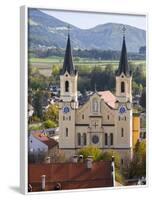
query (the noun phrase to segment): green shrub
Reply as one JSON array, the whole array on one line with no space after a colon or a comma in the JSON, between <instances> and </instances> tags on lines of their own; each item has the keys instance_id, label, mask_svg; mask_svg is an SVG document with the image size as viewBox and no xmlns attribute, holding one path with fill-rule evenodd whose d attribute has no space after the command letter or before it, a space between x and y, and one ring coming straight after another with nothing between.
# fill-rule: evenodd
<instances>
[{"instance_id":1,"label":"green shrub","mask_svg":"<svg viewBox=\"0 0 152 200\"><path fill-rule=\"evenodd\" d=\"M124 185L124 177L123 176L118 169L115 169L115 180L121 184Z\"/></svg>"},{"instance_id":2,"label":"green shrub","mask_svg":"<svg viewBox=\"0 0 152 200\"><path fill-rule=\"evenodd\" d=\"M108 151L104 152L102 156L103 160L111 161L112 157L113 155L114 157L115 163L115 167L119 169L120 169L120 154L118 152L111 150L106 150Z\"/></svg>"},{"instance_id":3,"label":"green shrub","mask_svg":"<svg viewBox=\"0 0 152 200\"><path fill-rule=\"evenodd\" d=\"M32 122L40 122L40 118L38 116L34 115L32 117Z\"/></svg>"},{"instance_id":4,"label":"green shrub","mask_svg":"<svg viewBox=\"0 0 152 200\"><path fill-rule=\"evenodd\" d=\"M40 125L33 125L29 127L29 131L37 130L41 130L42 128L42 126Z\"/></svg>"},{"instance_id":5,"label":"green shrub","mask_svg":"<svg viewBox=\"0 0 152 200\"><path fill-rule=\"evenodd\" d=\"M92 146L87 146L89 147L85 147L80 150L79 150L78 154L80 155L84 155L83 156L85 160L88 156L93 156L93 160L96 161L98 161L102 159L102 153L100 149Z\"/></svg>"},{"instance_id":6,"label":"green shrub","mask_svg":"<svg viewBox=\"0 0 152 200\"><path fill-rule=\"evenodd\" d=\"M50 120L45 120L47 121L44 121L42 126L47 129L49 128L53 128L57 127L57 125L54 121Z\"/></svg>"}]
</instances>

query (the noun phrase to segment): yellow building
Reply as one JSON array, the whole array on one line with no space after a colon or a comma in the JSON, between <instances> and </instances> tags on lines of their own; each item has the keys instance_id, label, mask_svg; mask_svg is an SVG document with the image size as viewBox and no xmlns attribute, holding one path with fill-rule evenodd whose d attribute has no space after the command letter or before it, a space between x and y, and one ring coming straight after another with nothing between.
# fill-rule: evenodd
<instances>
[{"instance_id":1,"label":"yellow building","mask_svg":"<svg viewBox=\"0 0 152 200\"><path fill-rule=\"evenodd\" d=\"M137 142L140 137L140 117L139 113L133 113L133 136L132 140L133 144L133 148L135 146Z\"/></svg>"}]
</instances>

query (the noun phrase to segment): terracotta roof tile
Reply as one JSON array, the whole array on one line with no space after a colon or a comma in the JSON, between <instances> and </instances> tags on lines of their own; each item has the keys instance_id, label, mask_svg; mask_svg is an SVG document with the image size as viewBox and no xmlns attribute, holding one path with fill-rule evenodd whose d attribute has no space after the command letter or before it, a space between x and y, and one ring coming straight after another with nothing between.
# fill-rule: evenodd
<instances>
[{"instance_id":1,"label":"terracotta roof tile","mask_svg":"<svg viewBox=\"0 0 152 200\"><path fill-rule=\"evenodd\" d=\"M106 187L111 187L113 186L113 182L111 170L111 162L109 161L100 161L96 162L93 162L92 169L88 169L85 162L83 163L63 163L41 164L29 164L28 173L28 183L32 185L33 191L41 191L41 177L42 175L46 175L46 190L54 190L56 183L60 183L63 190L64 189L80 189L85 188Z\"/></svg>"},{"instance_id":2,"label":"terracotta roof tile","mask_svg":"<svg viewBox=\"0 0 152 200\"><path fill-rule=\"evenodd\" d=\"M45 133L40 132L42 131L39 131L32 133L33 136L39 140L47 145L49 149L53 148L54 146L58 145L58 142L55 140L51 138L50 138L46 135L45 134Z\"/></svg>"},{"instance_id":3,"label":"terracotta roof tile","mask_svg":"<svg viewBox=\"0 0 152 200\"><path fill-rule=\"evenodd\" d=\"M109 91L101 91L97 93L102 96L100 97L104 99L104 100L110 107L115 108L116 97Z\"/></svg>"}]
</instances>

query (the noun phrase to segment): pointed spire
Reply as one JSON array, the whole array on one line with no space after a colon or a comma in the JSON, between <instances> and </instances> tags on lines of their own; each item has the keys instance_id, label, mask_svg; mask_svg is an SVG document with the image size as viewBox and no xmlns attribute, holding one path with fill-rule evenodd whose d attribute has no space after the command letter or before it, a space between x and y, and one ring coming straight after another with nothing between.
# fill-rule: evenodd
<instances>
[{"instance_id":1,"label":"pointed spire","mask_svg":"<svg viewBox=\"0 0 152 200\"><path fill-rule=\"evenodd\" d=\"M64 60L63 68L61 74L63 74L67 71L70 75L75 75L76 73L75 66L74 68L72 57L71 47L70 36L70 32L69 28L70 29L68 25L68 37L66 49L65 53Z\"/></svg>"},{"instance_id":2,"label":"pointed spire","mask_svg":"<svg viewBox=\"0 0 152 200\"><path fill-rule=\"evenodd\" d=\"M120 74L123 73L127 76L130 76L131 74L131 72L128 64L128 60L127 51L125 39L125 33L126 29L124 25L122 30L123 32L123 40L121 54L120 58L119 67L116 73L117 77L118 76L122 75Z\"/></svg>"}]
</instances>

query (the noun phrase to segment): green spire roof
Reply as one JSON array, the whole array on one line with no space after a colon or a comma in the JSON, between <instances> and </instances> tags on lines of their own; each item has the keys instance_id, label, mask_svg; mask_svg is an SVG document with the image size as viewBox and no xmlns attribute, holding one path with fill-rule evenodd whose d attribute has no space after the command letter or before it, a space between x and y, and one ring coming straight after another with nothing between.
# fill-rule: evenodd
<instances>
[{"instance_id":1,"label":"green spire roof","mask_svg":"<svg viewBox=\"0 0 152 200\"><path fill-rule=\"evenodd\" d=\"M124 37L123 35L123 40L121 54L119 65L119 67L116 73L117 76L119 76L123 73L127 76L131 76L131 73L130 68L128 64L127 47L126 49L125 35Z\"/></svg>"},{"instance_id":2,"label":"green spire roof","mask_svg":"<svg viewBox=\"0 0 152 200\"><path fill-rule=\"evenodd\" d=\"M75 70L75 68L73 64L72 56L71 47L70 36L68 33L68 37L66 49L64 59L63 70L62 68L61 74L63 74L67 71L70 75L74 75L78 72Z\"/></svg>"}]
</instances>

